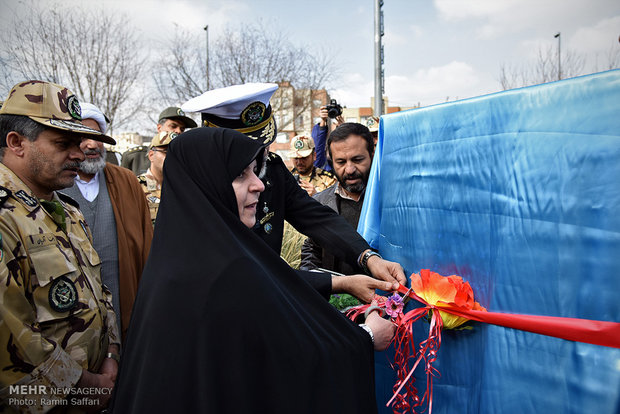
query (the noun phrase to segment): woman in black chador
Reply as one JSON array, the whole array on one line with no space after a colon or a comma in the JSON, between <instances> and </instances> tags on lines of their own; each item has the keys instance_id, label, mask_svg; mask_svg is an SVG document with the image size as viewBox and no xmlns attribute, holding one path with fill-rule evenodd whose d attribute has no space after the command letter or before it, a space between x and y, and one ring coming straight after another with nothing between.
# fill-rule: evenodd
<instances>
[{"instance_id":1,"label":"woman in black chador","mask_svg":"<svg viewBox=\"0 0 620 414\"><path fill-rule=\"evenodd\" d=\"M182 134L170 144L165 164L162 200L149 259L143 274L133 313L115 392L113 408L115 414L168 412L193 413L376 413L373 364L373 343L368 332L346 319L248 228L254 226L257 200L264 187L256 175L264 148L258 143L233 130L214 128L198 128ZM394 331L391 323L380 318L375 311L366 320L378 343L386 344Z\"/></svg>"}]
</instances>

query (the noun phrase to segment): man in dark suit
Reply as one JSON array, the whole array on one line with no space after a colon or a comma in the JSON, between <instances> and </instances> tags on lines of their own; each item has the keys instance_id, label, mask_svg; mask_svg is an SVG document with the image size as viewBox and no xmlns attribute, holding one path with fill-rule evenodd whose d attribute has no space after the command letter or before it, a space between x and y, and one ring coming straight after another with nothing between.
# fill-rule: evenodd
<instances>
[{"instance_id":1,"label":"man in dark suit","mask_svg":"<svg viewBox=\"0 0 620 414\"><path fill-rule=\"evenodd\" d=\"M338 181L326 190L314 196L316 200L329 207L343 217L352 227L357 228L373 157L374 147L372 135L367 127L358 123L344 123L336 128L330 135L327 141L328 152L332 163L333 172ZM318 268L322 268L346 274L353 270L349 264L341 260L331 251L323 248L311 238L307 238L302 248L302 259L300 268L309 270Z\"/></svg>"}]
</instances>

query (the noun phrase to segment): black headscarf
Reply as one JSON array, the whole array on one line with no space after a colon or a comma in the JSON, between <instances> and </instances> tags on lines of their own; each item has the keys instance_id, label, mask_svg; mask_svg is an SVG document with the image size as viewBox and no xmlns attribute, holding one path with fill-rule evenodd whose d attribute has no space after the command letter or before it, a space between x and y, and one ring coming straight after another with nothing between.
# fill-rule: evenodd
<instances>
[{"instance_id":1,"label":"black headscarf","mask_svg":"<svg viewBox=\"0 0 620 414\"><path fill-rule=\"evenodd\" d=\"M232 181L263 149L260 144L233 130L213 128L197 128L184 133L170 143L164 168L163 190L152 247L135 303L114 397L114 413L182 412L187 413L376 413L372 346L369 335L334 309L249 229L240 221Z\"/></svg>"}]
</instances>

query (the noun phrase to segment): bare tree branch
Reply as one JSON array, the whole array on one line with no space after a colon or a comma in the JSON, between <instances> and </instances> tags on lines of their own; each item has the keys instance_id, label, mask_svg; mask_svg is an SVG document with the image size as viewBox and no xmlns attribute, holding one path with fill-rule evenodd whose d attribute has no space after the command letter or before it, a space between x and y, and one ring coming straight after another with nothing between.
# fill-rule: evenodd
<instances>
[{"instance_id":1,"label":"bare tree branch","mask_svg":"<svg viewBox=\"0 0 620 414\"><path fill-rule=\"evenodd\" d=\"M325 88L335 72L335 65L332 58L322 51L314 52L306 46L297 46L290 43L285 33L258 23L237 28L227 27L210 46L210 86L214 88L253 82L291 83L297 91L294 97L283 91L277 92L272 100L272 106L275 112L294 110L294 115L285 121L280 119L279 129L295 129L294 121L298 114L308 110L312 103L310 90ZM192 34L177 27L172 37L165 46L155 66L153 77L159 99L169 104L178 104L207 91L205 39L204 35ZM308 94L302 91L308 89Z\"/></svg>"},{"instance_id":2,"label":"bare tree branch","mask_svg":"<svg viewBox=\"0 0 620 414\"><path fill-rule=\"evenodd\" d=\"M520 65L515 65L511 66L505 63L500 64L499 81L503 90L555 81L555 80L569 78L585 74L599 71L598 64L595 64L590 72L585 70L586 55L579 54L569 49L562 51L561 58L561 70L558 66L557 48L551 46L545 49L539 48L536 60L527 62ZM605 70L619 67L620 59L620 52L616 49L611 48L607 57L608 63L604 69ZM559 69L562 72L558 75Z\"/></svg>"},{"instance_id":3,"label":"bare tree branch","mask_svg":"<svg viewBox=\"0 0 620 414\"><path fill-rule=\"evenodd\" d=\"M38 79L58 83L74 91L80 99L91 102L100 107L113 122L117 128L133 118L141 108L136 102L130 102L133 90L142 75L145 59L142 55L138 36L125 15L118 15L101 8L85 9L54 4L31 3L31 11L23 17L14 16L11 26L4 28L1 52L3 67L3 87L11 80L13 84L26 79Z\"/></svg>"}]
</instances>

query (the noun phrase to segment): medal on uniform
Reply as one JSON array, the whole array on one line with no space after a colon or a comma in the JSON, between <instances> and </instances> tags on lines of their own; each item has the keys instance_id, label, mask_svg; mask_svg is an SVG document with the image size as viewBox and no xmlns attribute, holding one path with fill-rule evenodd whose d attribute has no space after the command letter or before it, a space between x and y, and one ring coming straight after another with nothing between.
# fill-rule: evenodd
<instances>
[{"instance_id":1,"label":"medal on uniform","mask_svg":"<svg viewBox=\"0 0 620 414\"><path fill-rule=\"evenodd\" d=\"M50 287L49 294L49 304L52 309L57 312L68 312L76 306L78 298L77 290L73 282L63 275L53 281Z\"/></svg>"},{"instance_id":2,"label":"medal on uniform","mask_svg":"<svg viewBox=\"0 0 620 414\"><path fill-rule=\"evenodd\" d=\"M266 214L269 212L269 209L266 202L264 202L263 212Z\"/></svg>"},{"instance_id":3,"label":"medal on uniform","mask_svg":"<svg viewBox=\"0 0 620 414\"><path fill-rule=\"evenodd\" d=\"M266 234L270 234L272 231L272 224L270 223L266 223L263 228Z\"/></svg>"}]
</instances>

